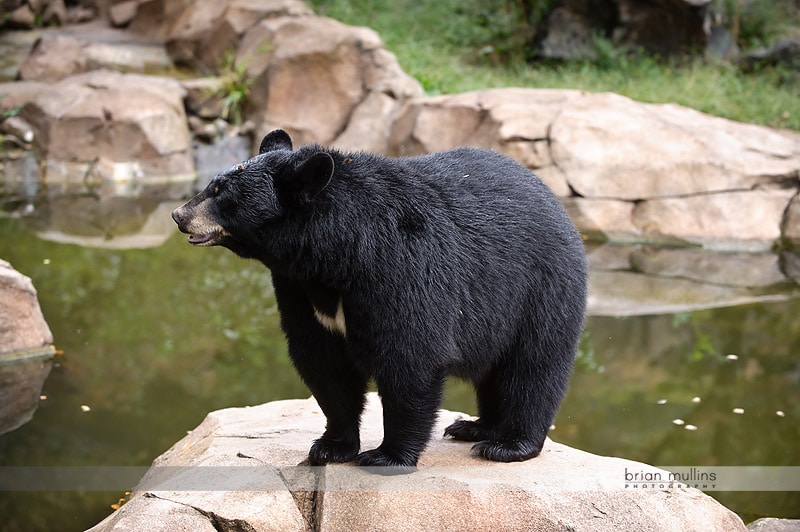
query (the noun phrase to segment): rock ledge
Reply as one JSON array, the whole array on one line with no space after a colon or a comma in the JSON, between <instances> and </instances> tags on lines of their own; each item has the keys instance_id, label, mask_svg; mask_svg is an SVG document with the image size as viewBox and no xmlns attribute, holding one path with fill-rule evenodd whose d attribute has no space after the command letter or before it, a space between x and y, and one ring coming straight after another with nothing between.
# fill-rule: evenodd
<instances>
[{"instance_id":1,"label":"rock ledge","mask_svg":"<svg viewBox=\"0 0 800 532\"><path fill-rule=\"evenodd\" d=\"M311 442L322 433L326 421L313 398L273 402L255 407L228 409L210 413L201 425L155 461L127 504L93 528L91 532L149 529L157 522L159 530L471 530L679 530L728 531L747 530L738 516L702 492L692 488L634 489L625 487L625 471L667 473L641 463L589 454L548 440L541 456L528 462L512 464L489 463L469 456L469 444L441 439L443 427L464 414L441 410L433 438L415 474L390 477L374 475L347 464L317 468L301 467ZM380 443L382 422L379 397L371 393L362 423L362 448L370 448Z\"/></svg>"}]
</instances>

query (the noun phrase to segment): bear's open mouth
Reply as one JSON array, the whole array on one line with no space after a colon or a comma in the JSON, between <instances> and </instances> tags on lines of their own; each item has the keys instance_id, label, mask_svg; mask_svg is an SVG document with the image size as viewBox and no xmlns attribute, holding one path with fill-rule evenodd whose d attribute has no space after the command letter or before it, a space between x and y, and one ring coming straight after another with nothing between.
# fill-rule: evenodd
<instances>
[{"instance_id":1,"label":"bear's open mouth","mask_svg":"<svg viewBox=\"0 0 800 532\"><path fill-rule=\"evenodd\" d=\"M188 242L194 245L199 246L209 246L216 245L222 234L220 231L213 231L208 233L202 234L191 234L188 238Z\"/></svg>"}]
</instances>

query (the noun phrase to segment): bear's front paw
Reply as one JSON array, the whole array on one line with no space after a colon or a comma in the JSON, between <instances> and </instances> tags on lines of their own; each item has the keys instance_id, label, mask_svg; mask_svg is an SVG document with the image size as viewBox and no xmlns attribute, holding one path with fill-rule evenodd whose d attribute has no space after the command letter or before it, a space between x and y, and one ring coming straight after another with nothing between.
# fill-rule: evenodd
<instances>
[{"instance_id":1,"label":"bear's front paw","mask_svg":"<svg viewBox=\"0 0 800 532\"><path fill-rule=\"evenodd\" d=\"M354 459L358 453L360 445L357 441L347 440L336 440L323 437L314 442L309 452L309 463L313 466L320 466L329 463L337 463L348 462Z\"/></svg>"},{"instance_id":2,"label":"bear's front paw","mask_svg":"<svg viewBox=\"0 0 800 532\"><path fill-rule=\"evenodd\" d=\"M355 461L358 466L371 468L370 471L378 474L387 475L406 474L416 471L416 459L404 459L391 456L379 447L375 449L363 452L356 457Z\"/></svg>"}]
</instances>

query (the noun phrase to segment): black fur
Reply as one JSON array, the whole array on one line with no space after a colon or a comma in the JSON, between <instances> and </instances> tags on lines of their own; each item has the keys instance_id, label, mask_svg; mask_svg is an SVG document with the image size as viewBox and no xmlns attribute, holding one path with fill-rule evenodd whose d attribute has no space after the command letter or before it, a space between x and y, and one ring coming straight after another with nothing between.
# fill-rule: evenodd
<instances>
[{"instance_id":1,"label":"black fur","mask_svg":"<svg viewBox=\"0 0 800 532\"><path fill-rule=\"evenodd\" d=\"M258 259L270 269L291 359L328 419L325 433L310 447L311 464L352 461L367 466L413 467L429 439L448 374L472 381L477 392L479 420L454 422L444 433L453 438L476 442L473 453L493 461L522 461L538 455L567 386L585 312L587 273L582 241L558 200L536 176L512 160L491 151L465 148L425 156L393 159L365 153L344 153L314 145L292 151L290 136L279 130L264 137L259 155L218 174L203 192L173 213L173 218L196 245L223 245L242 257ZM384 441L377 449L360 453L359 424L369 378L375 378L384 409Z\"/></svg>"}]
</instances>

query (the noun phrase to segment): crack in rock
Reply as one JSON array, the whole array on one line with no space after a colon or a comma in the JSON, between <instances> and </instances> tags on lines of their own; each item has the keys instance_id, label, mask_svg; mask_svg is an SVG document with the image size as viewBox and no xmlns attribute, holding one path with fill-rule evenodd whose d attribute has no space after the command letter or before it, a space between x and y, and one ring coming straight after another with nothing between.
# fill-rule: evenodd
<instances>
[{"instance_id":1,"label":"crack in rock","mask_svg":"<svg viewBox=\"0 0 800 532\"><path fill-rule=\"evenodd\" d=\"M146 498L155 498L190 508L207 518L216 531L221 532L257 532L255 528L245 520L239 519L231 519L225 518L213 512L207 511L190 504L161 497L153 493L148 492L142 495Z\"/></svg>"},{"instance_id":2,"label":"crack in rock","mask_svg":"<svg viewBox=\"0 0 800 532\"><path fill-rule=\"evenodd\" d=\"M310 531L316 532L321 529L323 503L324 495L324 473L320 473L317 468L291 468L287 470L278 469L278 473L286 488L290 493L300 513L307 524ZM294 485L296 482L301 486L308 486L310 483L304 480L309 475L313 475L313 490L296 489ZM295 478L289 478L286 474L293 471Z\"/></svg>"}]
</instances>

